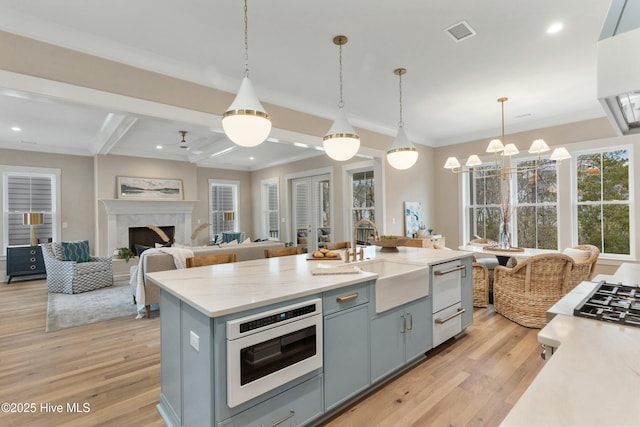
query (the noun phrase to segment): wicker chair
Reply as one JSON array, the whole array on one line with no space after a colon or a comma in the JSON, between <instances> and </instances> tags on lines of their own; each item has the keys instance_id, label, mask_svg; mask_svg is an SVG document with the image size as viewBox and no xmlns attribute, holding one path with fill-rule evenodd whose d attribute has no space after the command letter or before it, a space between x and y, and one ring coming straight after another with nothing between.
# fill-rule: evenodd
<instances>
[{"instance_id":1,"label":"wicker chair","mask_svg":"<svg viewBox=\"0 0 640 427\"><path fill-rule=\"evenodd\" d=\"M343 241L345 242L339 242L331 243L327 244L327 249L331 250L346 249L350 248L351 247L351 243L347 241Z\"/></svg>"},{"instance_id":2,"label":"wicker chair","mask_svg":"<svg viewBox=\"0 0 640 427\"><path fill-rule=\"evenodd\" d=\"M574 288L582 281L590 280L594 274L597 261L600 251L596 246L590 245L579 245L572 248L575 249L589 252L590 256L585 261L581 262L574 261L574 265L569 276L567 287L567 292L571 291Z\"/></svg>"},{"instance_id":3,"label":"wicker chair","mask_svg":"<svg viewBox=\"0 0 640 427\"><path fill-rule=\"evenodd\" d=\"M264 249L265 258L269 258L285 256L301 254L303 253L303 248L300 246L290 246L290 247L270 249Z\"/></svg>"},{"instance_id":4,"label":"wicker chair","mask_svg":"<svg viewBox=\"0 0 640 427\"><path fill-rule=\"evenodd\" d=\"M472 265L473 297L473 307L487 307L489 304L489 271L486 265L477 262L473 262Z\"/></svg>"},{"instance_id":5,"label":"wicker chair","mask_svg":"<svg viewBox=\"0 0 640 427\"><path fill-rule=\"evenodd\" d=\"M232 263L236 262L236 253L231 253L229 254L211 255L207 255L197 256L186 258L186 267L189 268L227 263Z\"/></svg>"},{"instance_id":6,"label":"wicker chair","mask_svg":"<svg viewBox=\"0 0 640 427\"><path fill-rule=\"evenodd\" d=\"M515 322L526 327L535 328L540 328L546 323L546 311L562 297L566 294L569 275L574 264L572 258L566 255L558 253L559 254L546 254L533 256L526 259L513 268L497 266L494 271L494 282L493 287L495 311Z\"/></svg>"},{"instance_id":7,"label":"wicker chair","mask_svg":"<svg viewBox=\"0 0 640 427\"><path fill-rule=\"evenodd\" d=\"M90 291L113 285L113 278L112 259L109 257L90 257L88 262L65 261L63 254L62 243L55 242L51 243L42 244L42 252L47 274L47 284L49 292L57 293L74 294Z\"/></svg>"}]
</instances>

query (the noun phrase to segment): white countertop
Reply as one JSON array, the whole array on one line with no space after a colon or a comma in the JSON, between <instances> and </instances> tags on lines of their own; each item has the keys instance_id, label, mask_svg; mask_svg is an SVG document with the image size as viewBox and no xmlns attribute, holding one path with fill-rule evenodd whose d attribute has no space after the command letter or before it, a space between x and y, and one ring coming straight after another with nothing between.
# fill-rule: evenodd
<instances>
[{"instance_id":1,"label":"white countertop","mask_svg":"<svg viewBox=\"0 0 640 427\"><path fill-rule=\"evenodd\" d=\"M544 340L558 343L559 347L502 423L501 427L520 426L640 426L640 328L618 325L602 321L563 315L557 315L540 333Z\"/></svg>"},{"instance_id":2,"label":"white countertop","mask_svg":"<svg viewBox=\"0 0 640 427\"><path fill-rule=\"evenodd\" d=\"M313 294L377 278L377 274L365 272L354 274L328 275L312 275L310 270L321 265L345 266L344 261L309 261L306 254L297 255L186 269L150 273L145 276L159 286L209 317L217 317ZM468 252L405 247L400 247L398 253L384 253L375 247L368 247L364 256L370 259L390 259L417 264L430 265L457 259L472 255ZM345 265L358 265L353 263Z\"/></svg>"},{"instance_id":3,"label":"white countertop","mask_svg":"<svg viewBox=\"0 0 640 427\"><path fill-rule=\"evenodd\" d=\"M547 314L547 321L550 321L556 314L573 315L574 308L584 300L595 288L598 284L598 281L583 281L576 286L573 290L564 296L546 312ZM548 344L543 342L541 341L542 344Z\"/></svg>"}]
</instances>

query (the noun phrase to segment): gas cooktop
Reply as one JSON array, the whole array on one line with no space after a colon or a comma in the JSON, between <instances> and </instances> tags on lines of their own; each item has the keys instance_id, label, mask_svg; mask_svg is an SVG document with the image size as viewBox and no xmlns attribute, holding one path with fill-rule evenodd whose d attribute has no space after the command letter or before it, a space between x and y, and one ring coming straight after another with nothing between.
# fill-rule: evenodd
<instances>
[{"instance_id":1,"label":"gas cooktop","mask_svg":"<svg viewBox=\"0 0 640 427\"><path fill-rule=\"evenodd\" d=\"M599 320L637 327L640 327L640 287L637 285L630 285L614 284L601 281L595 288L579 305L574 308L574 315Z\"/></svg>"}]
</instances>

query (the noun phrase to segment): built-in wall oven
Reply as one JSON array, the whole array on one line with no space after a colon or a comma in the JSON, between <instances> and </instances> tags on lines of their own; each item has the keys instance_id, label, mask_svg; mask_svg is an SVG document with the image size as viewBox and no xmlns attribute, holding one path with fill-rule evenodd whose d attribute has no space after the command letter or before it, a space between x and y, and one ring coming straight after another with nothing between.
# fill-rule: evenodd
<instances>
[{"instance_id":1,"label":"built-in wall oven","mask_svg":"<svg viewBox=\"0 0 640 427\"><path fill-rule=\"evenodd\" d=\"M313 299L307 301L233 320L227 322L227 403L229 407L234 407L297 378L322 367L323 355L322 299Z\"/></svg>"}]
</instances>

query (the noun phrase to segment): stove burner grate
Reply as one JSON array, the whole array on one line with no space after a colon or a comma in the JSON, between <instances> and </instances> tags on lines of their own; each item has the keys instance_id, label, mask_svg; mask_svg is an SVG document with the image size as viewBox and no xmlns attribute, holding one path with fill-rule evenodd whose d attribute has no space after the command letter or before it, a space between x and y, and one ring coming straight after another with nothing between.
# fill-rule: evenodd
<instances>
[{"instance_id":1,"label":"stove burner grate","mask_svg":"<svg viewBox=\"0 0 640 427\"><path fill-rule=\"evenodd\" d=\"M574 316L583 317L626 325L640 327L640 287L637 285L633 286L627 285L606 283L605 281L601 281L596 287L574 310Z\"/></svg>"}]
</instances>

